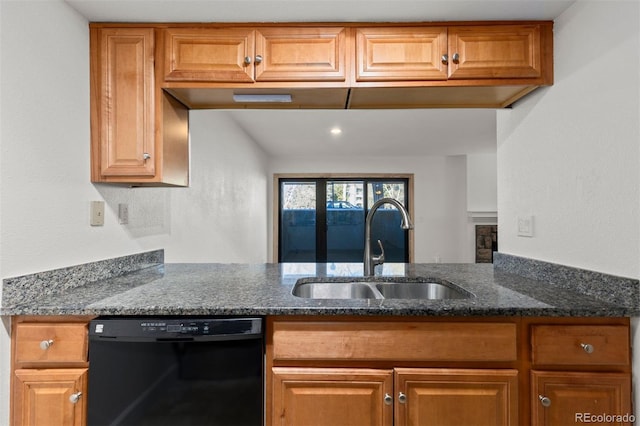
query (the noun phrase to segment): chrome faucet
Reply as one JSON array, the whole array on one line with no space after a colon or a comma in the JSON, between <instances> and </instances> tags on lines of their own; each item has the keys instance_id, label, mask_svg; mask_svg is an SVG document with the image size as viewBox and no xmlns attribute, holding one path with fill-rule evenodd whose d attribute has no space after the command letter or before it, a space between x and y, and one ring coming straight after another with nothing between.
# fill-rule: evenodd
<instances>
[{"instance_id":1,"label":"chrome faucet","mask_svg":"<svg viewBox=\"0 0 640 426\"><path fill-rule=\"evenodd\" d=\"M364 276L371 276L375 275L375 266L378 265L383 264L385 260L382 242L378 240L381 251L381 255L372 255L371 250L371 224L374 215L378 208L384 204L392 204L399 210L402 216L401 227L406 230L414 228L408 212L404 205L396 200L391 198L382 198L375 202L367 214L365 225L365 237L364 260Z\"/></svg>"}]
</instances>

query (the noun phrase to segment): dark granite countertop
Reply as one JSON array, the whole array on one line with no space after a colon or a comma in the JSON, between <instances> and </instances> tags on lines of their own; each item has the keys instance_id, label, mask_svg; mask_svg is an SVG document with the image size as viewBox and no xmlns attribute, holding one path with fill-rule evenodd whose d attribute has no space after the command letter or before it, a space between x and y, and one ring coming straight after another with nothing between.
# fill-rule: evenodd
<instances>
[{"instance_id":1,"label":"dark granite countertop","mask_svg":"<svg viewBox=\"0 0 640 426\"><path fill-rule=\"evenodd\" d=\"M474 297L464 299L430 300L380 299L331 300L308 299L292 296L291 290L298 279L313 277L362 277L362 264L158 264L114 277L101 279L55 292L37 291L30 297L11 296L25 293L24 289L35 284L23 285L23 289L3 296L2 315L386 315L409 316L565 316L608 317L636 316L640 313L636 281L614 297L606 298L584 292L581 283L557 285L545 281L511 273L488 264L385 264L382 273L385 277L394 276L429 278L448 281L472 293ZM617 288L611 288L608 295L618 292ZM5 281L5 292L9 284Z\"/></svg>"}]
</instances>

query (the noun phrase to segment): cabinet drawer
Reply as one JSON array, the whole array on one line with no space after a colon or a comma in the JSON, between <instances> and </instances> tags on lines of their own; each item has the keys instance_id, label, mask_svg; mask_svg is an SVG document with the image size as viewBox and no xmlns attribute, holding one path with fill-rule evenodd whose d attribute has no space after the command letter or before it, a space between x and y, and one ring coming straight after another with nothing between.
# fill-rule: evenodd
<instances>
[{"instance_id":1,"label":"cabinet drawer","mask_svg":"<svg viewBox=\"0 0 640 426\"><path fill-rule=\"evenodd\" d=\"M82 363L87 361L88 337L86 324L66 323L47 324L33 323L21 323L16 326L15 349L15 362L21 364L31 363L40 365Z\"/></svg>"},{"instance_id":2,"label":"cabinet drawer","mask_svg":"<svg viewBox=\"0 0 640 426\"><path fill-rule=\"evenodd\" d=\"M566 365L601 366L605 365L614 366L629 366L630 358L629 328L622 325L608 325L578 326L534 325L532 329L532 361L534 365Z\"/></svg>"},{"instance_id":3,"label":"cabinet drawer","mask_svg":"<svg viewBox=\"0 0 640 426\"><path fill-rule=\"evenodd\" d=\"M377 322L298 322L276 321L273 326L273 348L274 360L307 361L311 360L380 361L512 361L517 359L516 338L516 325L509 323L473 323Z\"/></svg>"}]
</instances>

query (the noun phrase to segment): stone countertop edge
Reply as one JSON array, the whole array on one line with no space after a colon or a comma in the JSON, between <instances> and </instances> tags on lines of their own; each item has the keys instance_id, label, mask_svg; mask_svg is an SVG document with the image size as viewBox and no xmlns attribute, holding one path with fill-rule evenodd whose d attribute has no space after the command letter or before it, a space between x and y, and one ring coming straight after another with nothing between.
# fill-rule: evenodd
<instances>
[{"instance_id":1,"label":"stone countertop edge","mask_svg":"<svg viewBox=\"0 0 640 426\"><path fill-rule=\"evenodd\" d=\"M639 316L640 312L638 281L496 253L494 264L385 264L380 279L391 276L420 277L449 281L474 294L475 298L443 300L364 299L354 300L320 300L297 298L290 293L297 279L313 277L334 277L362 279L362 264L163 264L164 252L160 250L84 265L4 280L3 300L0 315L312 315L429 316L510 316L617 317Z\"/></svg>"}]
</instances>

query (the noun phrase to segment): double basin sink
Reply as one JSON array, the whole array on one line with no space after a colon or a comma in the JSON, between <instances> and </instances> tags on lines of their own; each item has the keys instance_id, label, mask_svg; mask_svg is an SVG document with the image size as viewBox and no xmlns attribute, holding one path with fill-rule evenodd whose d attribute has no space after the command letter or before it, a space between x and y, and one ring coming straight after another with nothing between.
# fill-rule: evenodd
<instances>
[{"instance_id":1,"label":"double basin sink","mask_svg":"<svg viewBox=\"0 0 640 426\"><path fill-rule=\"evenodd\" d=\"M315 299L425 299L429 300L460 299L474 297L471 293L445 280L406 278L388 278L376 279L366 277L345 281L344 278L338 279L301 279L293 286L292 293L296 297Z\"/></svg>"}]
</instances>

